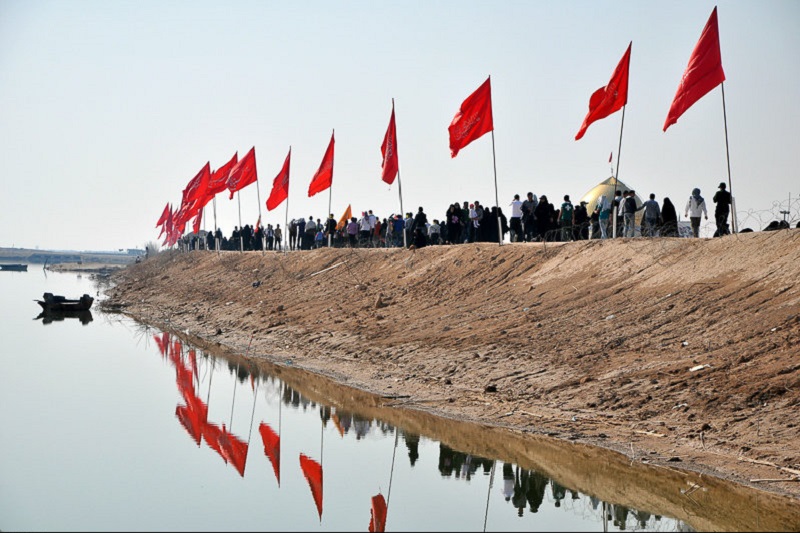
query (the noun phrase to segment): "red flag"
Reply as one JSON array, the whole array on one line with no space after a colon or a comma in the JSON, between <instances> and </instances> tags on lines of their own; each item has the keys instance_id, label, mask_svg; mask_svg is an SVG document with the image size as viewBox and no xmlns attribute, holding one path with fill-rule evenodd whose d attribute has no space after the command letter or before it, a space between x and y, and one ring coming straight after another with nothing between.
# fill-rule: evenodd
<instances>
[{"instance_id":1,"label":"red flag","mask_svg":"<svg viewBox=\"0 0 800 533\"><path fill-rule=\"evenodd\" d=\"M269 197L266 202L267 211L270 211L275 208L288 198L289 186L290 159L291 155L291 146L290 148L282 168L276 177L274 178L272 190Z\"/></svg>"},{"instance_id":2,"label":"red flag","mask_svg":"<svg viewBox=\"0 0 800 533\"><path fill-rule=\"evenodd\" d=\"M301 453L300 456L300 466L311 490L318 512L320 519L322 514L323 496L323 473L321 464Z\"/></svg>"},{"instance_id":3,"label":"red flag","mask_svg":"<svg viewBox=\"0 0 800 533\"><path fill-rule=\"evenodd\" d=\"M262 437L265 453L271 462L279 487L280 485L280 436L267 424L262 422L259 427L259 431Z\"/></svg>"},{"instance_id":4,"label":"red flag","mask_svg":"<svg viewBox=\"0 0 800 533\"><path fill-rule=\"evenodd\" d=\"M228 162L213 172L209 180L208 189L208 194L210 198L226 189L228 179L231 169L235 166L238 161L238 153L237 151Z\"/></svg>"},{"instance_id":5,"label":"red flag","mask_svg":"<svg viewBox=\"0 0 800 533\"><path fill-rule=\"evenodd\" d=\"M184 405L177 405L175 415L196 443L199 448L200 445L203 427L199 418L198 413L193 411Z\"/></svg>"},{"instance_id":6,"label":"red flag","mask_svg":"<svg viewBox=\"0 0 800 533\"><path fill-rule=\"evenodd\" d=\"M242 189L253 182L257 181L257 173L255 153L255 149L253 146L248 153L231 168L228 178L227 187L230 191L230 195L229 199L233 199L233 193Z\"/></svg>"},{"instance_id":7,"label":"red flag","mask_svg":"<svg viewBox=\"0 0 800 533\"><path fill-rule=\"evenodd\" d=\"M369 533L384 532L385 530L385 526L387 510L387 505L383 496L379 493L371 498L371 516L369 526Z\"/></svg>"},{"instance_id":8,"label":"red flag","mask_svg":"<svg viewBox=\"0 0 800 533\"><path fill-rule=\"evenodd\" d=\"M202 436L206 443L220 455L227 464L227 460L221 449L220 440L222 433L222 429L215 424L206 422L203 426Z\"/></svg>"},{"instance_id":9,"label":"red flag","mask_svg":"<svg viewBox=\"0 0 800 533\"><path fill-rule=\"evenodd\" d=\"M308 198L316 194L331 187L333 175L334 153L334 133L332 132L331 139L320 166L311 181L308 192Z\"/></svg>"},{"instance_id":10,"label":"red flag","mask_svg":"<svg viewBox=\"0 0 800 533\"><path fill-rule=\"evenodd\" d=\"M199 232L202 216L203 211L202 208L198 209L196 215L195 220L193 226L193 231L195 234L199 234Z\"/></svg>"},{"instance_id":11,"label":"red flag","mask_svg":"<svg viewBox=\"0 0 800 533\"><path fill-rule=\"evenodd\" d=\"M591 123L604 118L621 109L627 102L630 57L632 41L614 71L608 84L594 92L590 97L589 110L579 131L576 135L575 140L581 139Z\"/></svg>"},{"instance_id":12,"label":"red flag","mask_svg":"<svg viewBox=\"0 0 800 533\"><path fill-rule=\"evenodd\" d=\"M459 111L455 116L449 127L451 157L455 157L460 150L483 135L493 130L493 124L490 81L490 77L462 103Z\"/></svg>"},{"instance_id":13,"label":"red flag","mask_svg":"<svg viewBox=\"0 0 800 533\"><path fill-rule=\"evenodd\" d=\"M169 203L167 203L163 211L156 224L156 227L163 226L164 222L166 222L167 217L169 212Z\"/></svg>"},{"instance_id":14,"label":"red flag","mask_svg":"<svg viewBox=\"0 0 800 533\"><path fill-rule=\"evenodd\" d=\"M722 68L717 17L717 8L715 7L691 55L690 59L672 103L663 127L663 131L676 122L681 115L697 101L726 79Z\"/></svg>"},{"instance_id":15,"label":"red flag","mask_svg":"<svg viewBox=\"0 0 800 533\"><path fill-rule=\"evenodd\" d=\"M240 439L233 434L227 431L223 422L221 433L218 438L221 451L223 457L234 466L239 474L243 477L245 469L248 450L249 446L248 443Z\"/></svg>"},{"instance_id":16,"label":"red flag","mask_svg":"<svg viewBox=\"0 0 800 533\"><path fill-rule=\"evenodd\" d=\"M163 223L161 225L161 229L159 234L157 238L160 238L166 231L167 235L171 229L172 221L171 222L172 214L172 206L168 203L166 209L165 207L166 216Z\"/></svg>"},{"instance_id":17,"label":"red flag","mask_svg":"<svg viewBox=\"0 0 800 533\"><path fill-rule=\"evenodd\" d=\"M399 165L397 151L396 126L395 119L394 102L389 124L381 147L382 161L381 169L382 167L381 179L388 184L392 184L397 176L399 169Z\"/></svg>"},{"instance_id":18,"label":"red flag","mask_svg":"<svg viewBox=\"0 0 800 533\"><path fill-rule=\"evenodd\" d=\"M611 153L610 151L609 162L608 160L609 164L612 160L613 155L613 151Z\"/></svg>"},{"instance_id":19,"label":"red flag","mask_svg":"<svg viewBox=\"0 0 800 533\"><path fill-rule=\"evenodd\" d=\"M183 191L182 204L188 204L192 201L202 199L206 193L210 176L210 164L208 161L193 179L192 178Z\"/></svg>"},{"instance_id":20,"label":"red flag","mask_svg":"<svg viewBox=\"0 0 800 533\"><path fill-rule=\"evenodd\" d=\"M154 334L154 339L161 355L164 356L166 355L166 350L169 345L169 332L162 332L162 335Z\"/></svg>"}]
</instances>

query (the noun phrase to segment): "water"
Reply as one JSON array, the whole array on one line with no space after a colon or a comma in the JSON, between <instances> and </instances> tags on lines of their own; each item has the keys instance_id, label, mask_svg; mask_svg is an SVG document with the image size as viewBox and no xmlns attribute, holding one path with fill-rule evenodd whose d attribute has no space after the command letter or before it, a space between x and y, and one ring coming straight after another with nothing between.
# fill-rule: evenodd
<instances>
[{"instance_id":1,"label":"water","mask_svg":"<svg viewBox=\"0 0 800 533\"><path fill-rule=\"evenodd\" d=\"M149 328L121 316L98 311L103 288L86 275L47 273L32 265L28 273L0 272L0 330L3 340L0 381L0 531L63 531L198 530L211 531L369 530L372 498L379 495L387 502L385 530L474 531L554 531L740 529L798 529L796 502L702 477L633 464L625 457L567 443L527 439L498 430L438 419L421 412L386 408L372 396L336 386L297 369L250 363L241 357L203 351L181 335ZM85 292L97 298L91 317L44 321L35 302L45 291L75 299ZM301 466L322 471L320 483Z\"/></svg>"}]
</instances>

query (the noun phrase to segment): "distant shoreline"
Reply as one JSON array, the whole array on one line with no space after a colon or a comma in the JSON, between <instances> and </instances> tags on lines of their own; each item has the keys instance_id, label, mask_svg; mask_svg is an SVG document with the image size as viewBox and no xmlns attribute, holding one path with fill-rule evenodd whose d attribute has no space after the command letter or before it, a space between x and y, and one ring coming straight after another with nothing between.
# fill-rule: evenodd
<instances>
[{"instance_id":1,"label":"distant shoreline","mask_svg":"<svg viewBox=\"0 0 800 533\"><path fill-rule=\"evenodd\" d=\"M126 253L120 252L53 250L44 250L21 248L0 248L0 263L20 263L50 265L61 265L60 270L67 270L66 265L75 265L68 270L88 270L87 265L91 265L91 269L106 267L111 268L120 268L135 262L137 256L144 258L144 251L130 250Z\"/></svg>"}]
</instances>

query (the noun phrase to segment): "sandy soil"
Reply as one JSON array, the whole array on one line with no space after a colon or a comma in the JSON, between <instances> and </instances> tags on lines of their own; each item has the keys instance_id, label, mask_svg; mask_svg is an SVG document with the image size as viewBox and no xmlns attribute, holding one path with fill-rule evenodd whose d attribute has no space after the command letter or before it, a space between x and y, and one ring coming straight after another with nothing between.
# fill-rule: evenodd
<instances>
[{"instance_id":1,"label":"sandy soil","mask_svg":"<svg viewBox=\"0 0 800 533\"><path fill-rule=\"evenodd\" d=\"M269 252L166 252L112 274L117 284L99 306L122 311L147 323L163 324L241 353L308 370L423 411L621 451L647 454L651 463L708 473L776 493L800 498L800 229L733 235L715 239L639 239L541 244L472 244L418 249L326 249L285 254Z\"/></svg>"}]
</instances>

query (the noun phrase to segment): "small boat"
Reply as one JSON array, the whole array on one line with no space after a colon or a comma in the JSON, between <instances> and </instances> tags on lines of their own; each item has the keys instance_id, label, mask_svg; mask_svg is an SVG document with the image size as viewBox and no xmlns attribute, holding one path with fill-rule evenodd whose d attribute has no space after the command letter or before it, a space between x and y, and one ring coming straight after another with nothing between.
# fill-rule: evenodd
<instances>
[{"instance_id":1,"label":"small boat","mask_svg":"<svg viewBox=\"0 0 800 533\"><path fill-rule=\"evenodd\" d=\"M28 265L26 264L0 264L0 270L7 271L27 271Z\"/></svg>"},{"instance_id":2,"label":"small boat","mask_svg":"<svg viewBox=\"0 0 800 533\"><path fill-rule=\"evenodd\" d=\"M82 295L79 300L67 299L63 296L57 296L50 293L44 293L43 300L36 300L45 311L88 311L91 307L93 302L93 298L87 294Z\"/></svg>"}]
</instances>

